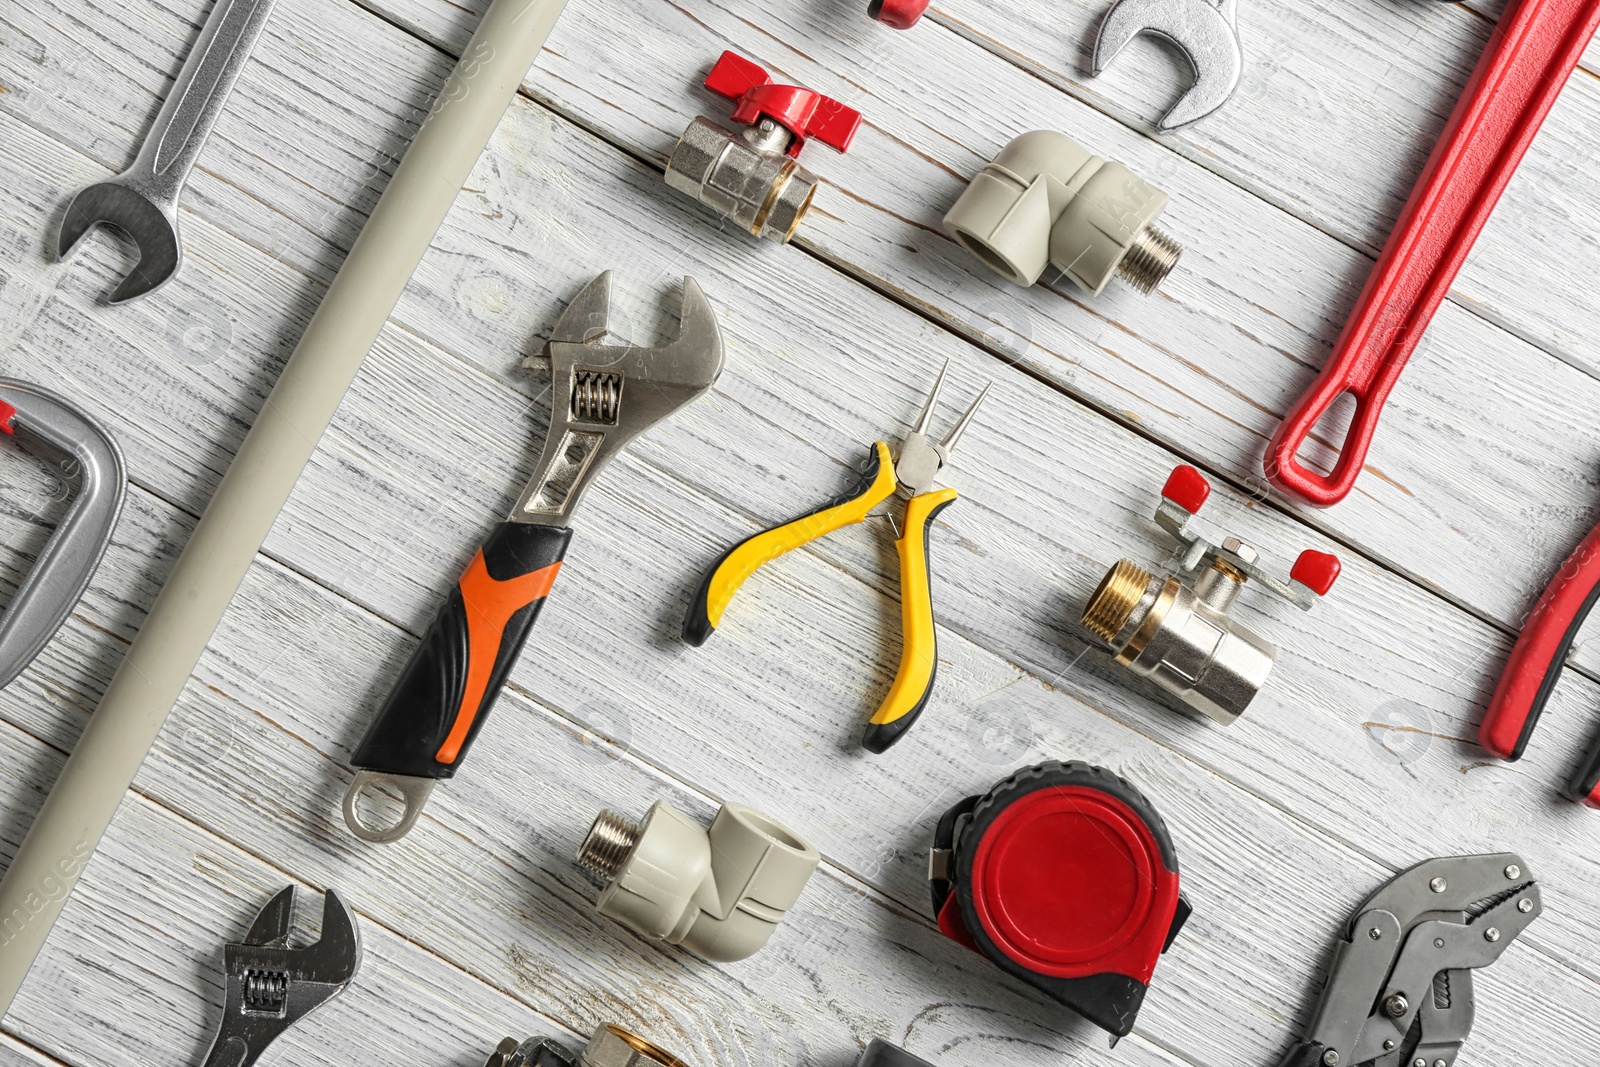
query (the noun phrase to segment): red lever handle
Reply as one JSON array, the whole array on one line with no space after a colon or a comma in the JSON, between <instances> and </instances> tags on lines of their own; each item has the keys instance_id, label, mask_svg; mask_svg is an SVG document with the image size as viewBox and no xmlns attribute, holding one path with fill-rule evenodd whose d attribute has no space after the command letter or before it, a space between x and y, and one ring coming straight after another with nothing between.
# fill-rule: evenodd
<instances>
[{"instance_id":1,"label":"red lever handle","mask_svg":"<svg viewBox=\"0 0 1600 1067\"><path fill-rule=\"evenodd\" d=\"M840 152L846 151L863 119L861 113L838 101L803 87L774 84L765 68L731 51L725 51L713 67L705 82L706 88L737 103L732 118L743 125L755 125L764 118L770 119L795 136L786 153L791 157L798 156L806 141L813 137Z\"/></svg>"},{"instance_id":2,"label":"red lever handle","mask_svg":"<svg viewBox=\"0 0 1600 1067\"><path fill-rule=\"evenodd\" d=\"M1268 446L1264 472L1280 489L1321 507L1337 503L1350 492L1365 460L1382 407L1503 192L1600 23L1600 0L1511 0L1377 262L1330 359L1309 391L1292 408ZM1331 473L1325 476L1303 465L1297 455L1314 428L1341 394L1355 396L1357 408Z\"/></svg>"}]
</instances>

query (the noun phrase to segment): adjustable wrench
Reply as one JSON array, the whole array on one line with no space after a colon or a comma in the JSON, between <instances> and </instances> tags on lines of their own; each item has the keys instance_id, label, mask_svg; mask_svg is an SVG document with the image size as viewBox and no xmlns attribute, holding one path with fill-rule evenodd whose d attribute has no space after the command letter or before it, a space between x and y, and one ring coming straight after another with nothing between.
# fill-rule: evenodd
<instances>
[{"instance_id":1,"label":"adjustable wrench","mask_svg":"<svg viewBox=\"0 0 1600 1067\"><path fill-rule=\"evenodd\" d=\"M121 304L153 291L175 275L181 259L177 207L182 187L268 19L275 0L217 0L133 164L121 174L81 190L67 207L58 239L58 258L67 259L81 237L98 223L115 227L127 234L139 251L138 263L109 296L109 304Z\"/></svg>"},{"instance_id":2,"label":"adjustable wrench","mask_svg":"<svg viewBox=\"0 0 1600 1067\"><path fill-rule=\"evenodd\" d=\"M1237 0L1119 0L1110 8L1098 32L1093 55L1093 73L1099 76L1131 40L1143 33L1169 41L1186 58L1194 73L1194 83L1157 123L1160 130L1171 130L1193 122L1217 110L1231 97L1240 79L1243 60L1235 19Z\"/></svg>"},{"instance_id":3,"label":"adjustable wrench","mask_svg":"<svg viewBox=\"0 0 1600 1067\"><path fill-rule=\"evenodd\" d=\"M225 945L226 995L223 1017L204 1067L251 1067L274 1040L320 1006L341 993L359 970L361 959L360 941L354 918L334 889L325 893L320 941L312 945L290 949L287 943L294 911L295 887L291 884L278 893L260 912L243 941Z\"/></svg>"},{"instance_id":4,"label":"adjustable wrench","mask_svg":"<svg viewBox=\"0 0 1600 1067\"><path fill-rule=\"evenodd\" d=\"M550 427L535 473L509 517L491 533L451 592L351 760L357 772L342 802L346 824L355 835L374 844L396 841L412 828L436 782L454 776L503 688L559 572L572 534L571 517L582 495L603 467L634 438L711 388L722 371L724 348L714 309L694 279L684 279L680 335L665 347L607 346L595 342L606 330L611 282L609 270L588 284L561 315L546 346L554 399ZM387 827L366 820L357 806L363 791L382 784L400 792L406 805L400 819Z\"/></svg>"},{"instance_id":5,"label":"adjustable wrench","mask_svg":"<svg viewBox=\"0 0 1600 1067\"><path fill-rule=\"evenodd\" d=\"M1336 504L1350 492L1361 470L1384 403L1545 118L1600 24L1600 0L1511 0L1392 232L1323 371L1278 427L1265 455L1265 474L1282 490L1321 507ZM1306 467L1297 455L1318 422L1346 392L1356 399L1356 410L1331 472L1325 475Z\"/></svg>"}]
</instances>

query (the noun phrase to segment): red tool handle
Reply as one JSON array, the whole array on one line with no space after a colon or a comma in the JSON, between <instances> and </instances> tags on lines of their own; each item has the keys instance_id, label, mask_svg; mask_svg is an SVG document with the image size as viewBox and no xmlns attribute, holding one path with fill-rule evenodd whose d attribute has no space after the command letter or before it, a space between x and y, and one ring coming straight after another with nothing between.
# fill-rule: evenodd
<instances>
[{"instance_id":1,"label":"red tool handle","mask_svg":"<svg viewBox=\"0 0 1600 1067\"><path fill-rule=\"evenodd\" d=\"M808 138L814 138L842 153L847 150L862 121L860 112L818 92L804 87L775 84L763 67L731 51L725 51L714 65L705 82L706 88L735 102L736 106L732 116L737 123L753 126L767 117L794 135L786 153L792 157L798 156Z\"/></svg>"},{"instance_id":2,"label":"red tool handle","mask_svg":"<svg viewBox=\"0 0 1600 1067\"><path fill-rule=\"evenodd\" d=\"M1480 726L1480 744L1499 759L1514 760L1521 758L1559 678L1574 638L1600 595L1600 527L1596 527L1563 563L1522 628ZM1568 786L1569 795L1591 807L1600 807L1600 746L1590 753Z\"/></svg>"},{"instance_id":3,"label":"red tool handle","mask_svg":"<svg viewBox=\"0 0 1600 1067\"><path fill-rule=\"evenodd\" d=\"M1265 473L1280 489L1321 507L1336 504L1349 493L1362 467L1386 399L1519 164L1600 23L1600 0L1513 0L1495 30L1480 61L1408 201L1322 373L1281 423L1266 452ZM1346 392L1356 398L1357 408L1330 475L1310 470L1297 458L1301 447L1337 399Z\"/></svg>"}]
</instances>

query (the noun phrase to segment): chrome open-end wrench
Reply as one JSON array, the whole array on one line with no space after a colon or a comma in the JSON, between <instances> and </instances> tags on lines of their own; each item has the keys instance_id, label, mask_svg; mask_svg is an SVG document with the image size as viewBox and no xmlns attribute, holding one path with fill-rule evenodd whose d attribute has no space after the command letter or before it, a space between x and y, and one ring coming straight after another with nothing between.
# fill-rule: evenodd
<instances>
[{"instance_id":1,"label":"chrome open-end wrench","mask_svg":"<svg viewBox=\"0 0 1600 1067\"><path fill-rule=\"evenodd\" d=\"M1265 456L1265 473L1282 490L1317 506L1335 505L1350 492L1363 466L1382 407L1545 118L1600 25L1600 0L1512 0L1497 26L1480 61L1391 234L1323 371L1278 427ZM1330 474L1308 468L1298 454L1317 424L1341 395L1353 395L1357 407Z\"/></svg>"},{"instance_id":2,"label":"chrome open-end wrench","mask_svg":"<svg viewBox=\"0 0 1600 1067\"><path fill-rule=\"evenodd\" d=\"M112 293L108 302L118 305L153 291L175 275L181 259L177 207L182 187L268 19L275 0L217 0L133 164L121 174L81 190L66 209L58 240L58 257L66 259L85 232L102 223L120 229L133 241L139 254L138 262Z\"/></svg>"},{"instance_id":3,"label":"chrome open-end wrench","mask_svg":"<svg viewBox=\"0 0 1600 1067\"><path fill-rule=\"evenodd\" d=\"M1222 106L1232 95L1240 79L1244 60L1236 28L1236 0L1119 0L1109 10L1098 31L1093 54L1093 73L1098 76L1134 38L1144 33L1170 42L1188 61L1195 77L1192 85L1157 123L1160 130L1171 130L1199 120Z\"/></svg>"}]
</instances>

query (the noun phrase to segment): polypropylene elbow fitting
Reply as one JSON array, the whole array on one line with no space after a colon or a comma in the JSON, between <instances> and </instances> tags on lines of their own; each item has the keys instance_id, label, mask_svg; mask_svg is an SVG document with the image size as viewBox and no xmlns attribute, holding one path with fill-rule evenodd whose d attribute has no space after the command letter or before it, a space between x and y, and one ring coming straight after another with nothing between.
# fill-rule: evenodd
<instances>
[{"instance_id":1,"label":"polypropylene elbow fitting","mask_svg":"<svg viewBox=\"0 0 1600 1067\"><path fill-rule=\"evenodd\" d=\"M729 803L719 810L708 831L665 801L656 802L640 825L610 811L600 812L579 851L576 862L604 885L596 910L648 938L682 946L715 963L746 959L765 945L798 898L821 858L817 850L791 831L746 805Z\"/></svg>"},{"instance_id":2,"label":"polypropylene elbow fitting","mask_svg":"<svg viewBox=\"0 0 1600 1067\"><path fill-rule=\"evenodd\" d=\"M1115 274L1143 293L1153 292L1176 265L1182 250L1174 240L1151 224L1168 203L1168 195L1120 164L1096 157L1063 133L1036 130L1015 138L975 177L943 220L946 228L958 242L991 269L1018 285L1032 286L1051 265L1088 293L1098 295Z\"/></svg>"}]
</instances>

